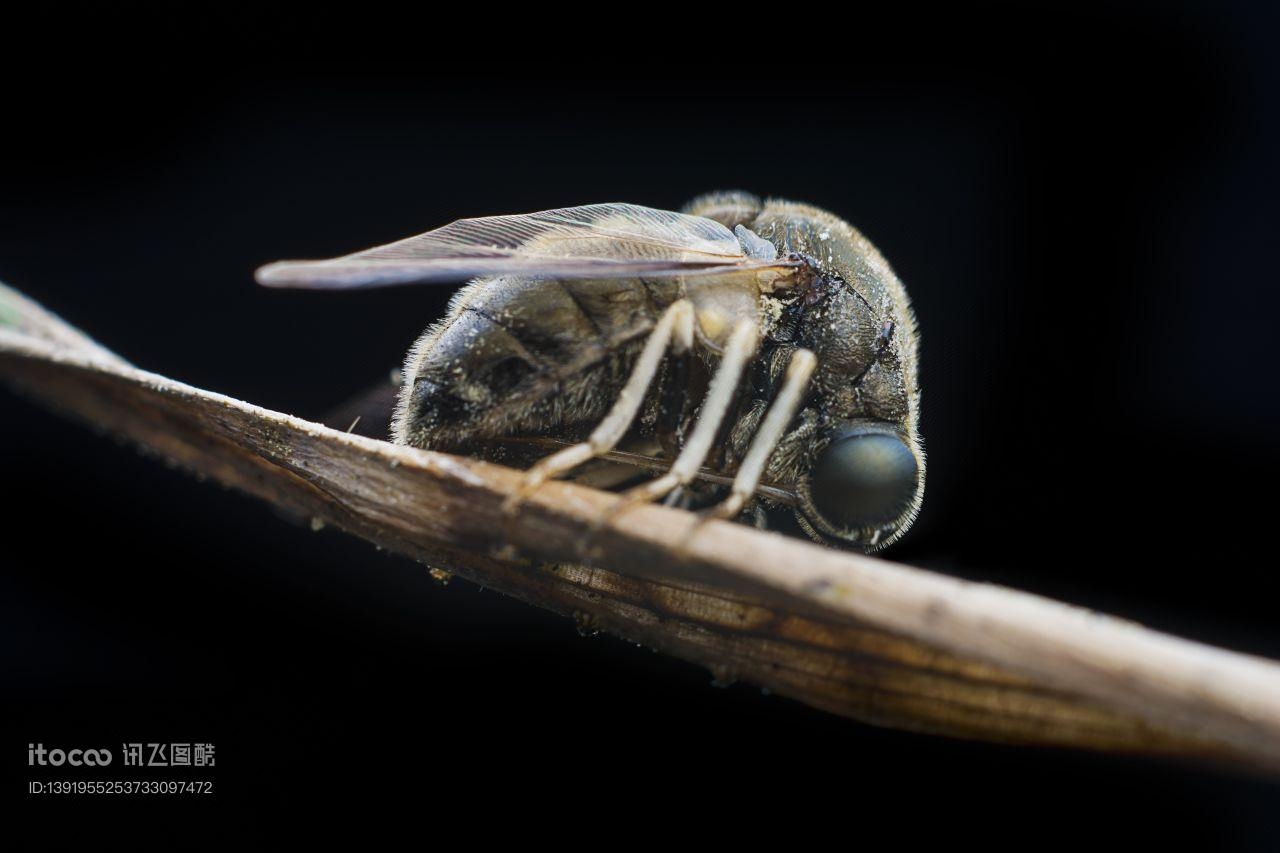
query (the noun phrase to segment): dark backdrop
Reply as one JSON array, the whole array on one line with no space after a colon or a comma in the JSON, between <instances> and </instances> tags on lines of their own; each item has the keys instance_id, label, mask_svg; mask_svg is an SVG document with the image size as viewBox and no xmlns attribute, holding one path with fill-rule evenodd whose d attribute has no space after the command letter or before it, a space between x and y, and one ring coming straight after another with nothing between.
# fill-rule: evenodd
<instances>
[{"instance_id":1,"label":"dark backdrop","mask_svg":"<svg viewBox=\"0 0 1280 853\"><path fill-rule=\"evenodd\" d=\"M309 50L301 33L286 57L270 39L216 48L70 50L58 58L66 77L25 71L8 94L0 171L0 276L143 367L287 412L315 417L391 368L449 295L428 290L321 295L256 290L250 272L269 259L332 255L435 227L455 218L619 199L673 209L701 191L734 187L816 203L846 217L874 240L910 287L923 333L923 426L931 473L922 517L891 558L1045 593L1232 648L1280 657L1270 546L1280 448L1275 380L1277 135L1275 15L1248 9L1073 4L1072 10L858 13L836 28L814 13L783 21L725 11L721 21L656 33L612 26L596 40L489 42L449 29L448 76L413 32L355 27L344 50ZM1142 831L1263 847L1277 838L1272 784L1170 763L968 744L865 728L741 686L716 690L706 672L609 638L580 639L569 622L460 582L442 589L418 566L338 534L296 528L254 501L183 476L6 394L0 428L6 509L0 593L0 680L12 717L5 766L23 768L26 743L210 740L218 745L220 802L400 791L447 818L455 801L544 803L549 793L572 815L617 801L635 825L660 825L666 804L710 825L874 822L894 802L926 815L941 805L974 805L972 832L1008 809L1058 833L1122 816Z\"/></svg>"}]
</instances>

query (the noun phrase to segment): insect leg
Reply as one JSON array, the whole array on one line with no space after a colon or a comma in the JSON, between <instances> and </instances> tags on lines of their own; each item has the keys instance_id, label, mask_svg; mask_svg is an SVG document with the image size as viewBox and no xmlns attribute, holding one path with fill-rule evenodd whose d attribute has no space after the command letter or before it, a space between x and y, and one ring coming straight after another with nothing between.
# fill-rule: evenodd
<instances>
[{"instance_id":1,"label":"insect leg","mask_svg":"<svg viewBox=\"0 0 1280 853\"><path fill-rule=\"evenodd\" d=\"M736 475L730 494L724 501L704 512L707 518L732 518L740 512L748 499L752 497L770 457L802 402L817 361L815 355L809 350L799 349L792 355L782 386L757 431Z\"/></svg>"},{"instance_id":2,"label":"insect leg","mask_svg":"<svg viewBox=\"0 0 1280 853\"><path fill-rule=\"evenodd\" d=\"M660 499L677 487L686 485L694 480L711 450L722 423L734 399L740 380L754 353L759 340L759 328L754 322L744 321L735 328L726 345L719 365L714 375L694 428L679 456L666 475L625 492L623 498L626 503L648 502Z\"/></svg>"},{"instance_id":3,"label":"insect leg","mask_svg":"<svg viewBox=\"0 0 1280 853\"><path fill-rule=\"evenodd\" d=\"M504 503L504 511L513 513L525 499L543 483L613 449L632 425L648 389L668 349L680 354L691 350L694 333L694 310L691 301L683 299L670 304L649 336L633 368L630 376L611 410L586 440L542 459L527 471L521 488Z\"/></svg>"},{"instance_id":4,"label":"insect leg","mask_svg":"<svg viewBox=\"0 0 1280 853\"><path fill-rule=\"evenodd\" d=\"M712 379L691 434L673 465L663 476L625 492L605 511L596 518L578 546L580 558L586 562L594 561L593 547L600 530L609 522L636 505L658 500L694 480L710 452L724 420L734 401L742 377L759 343L759 327L754 321L743 321L736 326L725 345L720 362Z\"/></svg>"}]
</instances>

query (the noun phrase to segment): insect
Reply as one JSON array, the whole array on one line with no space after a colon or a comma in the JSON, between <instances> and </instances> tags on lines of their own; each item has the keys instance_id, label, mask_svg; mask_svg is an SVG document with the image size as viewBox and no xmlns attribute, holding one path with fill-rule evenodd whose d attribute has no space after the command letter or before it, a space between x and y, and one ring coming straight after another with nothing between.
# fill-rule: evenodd
<instances>
[{"instance_id":1,"label":"insect","mask_svg":"<svg viewBox=\"0 0 1280 853\"><path fill-rule=\"evenodd\" d=\"M407 358L391 433L396 443L473 455L526 468L524 487L508 504L511 509L549 478L568 475L621 493L620 507L659 499L721 518L735 518L870 552L895 542L913 522L922 501L926 467L918 432L917 331L905 289L878 251L858 231L832 214L808 205L730 192L700 196L679 213L626 204L589 205L521 215L465 219L421 235L325 261L283 261L260 268L257 280L272 287L347 288L468 281L443 318L417 340Z\"/></svg>"}]
</instances>

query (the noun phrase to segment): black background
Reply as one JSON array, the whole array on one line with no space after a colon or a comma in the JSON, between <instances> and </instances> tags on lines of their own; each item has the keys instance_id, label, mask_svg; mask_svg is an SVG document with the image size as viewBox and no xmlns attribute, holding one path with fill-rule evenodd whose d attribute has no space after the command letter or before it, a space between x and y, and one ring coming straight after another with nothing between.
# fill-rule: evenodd
<instances>
[{"instance_id":1,"label":"black background","mask_svg":"<svg viewBox=\"0 0 1280 853\"><path fill-rule=\"evenodd\" d=\"M1270 545L1280 453L1275 375L1277 175L1275 16L1245 6L1075 5L1031 14L1003 5L966 12L845 10L838 26L812 9L797 17L730 10L704 21L618 20L595 35L549 40L552 19L530 20L523 38L487 39L464 27L352 24L342 49L327 49L301 31L208 46L63 48L43 66L14 69L0 148L0 276L142 367L287 412L316 417L391 368L448 297L426 289L338 295L259 291L252 269L275 258L329 256L435 227L455 218L612 200L674 208L701 191L734 187L816 203L849 219L876 242L910 288L923 334L923 428L931 469L923 515L891 558L1044 593L1231 648L1280 657ZM857 832L903 813L913 834L955 810L944 830L981 836L1016 815L1051 833L1118 831L1259 850L1280 840L1280 788L1252 778L1173 763L977 745L868 729L741 686L713 689L708 673L610 638L581 639L569 622L460 582L441 589L420 567L338 534L294 527L254 501L178 474L6 393L0 435L6 511L0 593L0 681L9 711L7 764L23 777L27 742L66 746L205 739L218 745L218 804L407 795L435 819L457 818L465 801L508 816L522 803L567 833L582 813L617 814L626 836L676 815L714 830L821 825Z\"/></svg>"}]
</instances>

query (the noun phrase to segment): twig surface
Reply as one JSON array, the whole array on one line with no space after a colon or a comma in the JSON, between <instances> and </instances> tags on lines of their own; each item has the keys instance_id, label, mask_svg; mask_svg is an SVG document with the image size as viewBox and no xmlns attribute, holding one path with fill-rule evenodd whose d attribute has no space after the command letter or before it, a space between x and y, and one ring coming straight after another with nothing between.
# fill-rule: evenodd
<instances>
[{"instance_id":1,"label":"twig surface","mask_svg":"<svg viewBox=\"0 0 1280 853\"><path fill-rule=\"evenodd\" d=\"M189 468L298 514L341 528L387 548L607 631L709 667L719 680L746 680L828 711L894 727L988 740L1203 757L1280 771L1280 665L1161 634L1138 625L998 586L978 584L723 522L702 524L690 513L658 506L639 506L604 525L593 539L592 568L581 566L580 545L615 496L573 484L552 482L538 492L513 520L500 511L521 473L504 467L350 435L139 370L0 284L0 377L27 395Z\"/></svg>"}]
</instances>

